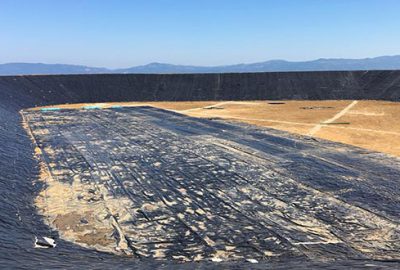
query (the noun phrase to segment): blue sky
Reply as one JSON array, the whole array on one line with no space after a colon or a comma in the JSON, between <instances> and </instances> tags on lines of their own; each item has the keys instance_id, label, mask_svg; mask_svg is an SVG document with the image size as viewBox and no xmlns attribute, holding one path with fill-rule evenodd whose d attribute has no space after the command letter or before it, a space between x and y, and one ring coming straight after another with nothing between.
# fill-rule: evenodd
<instances>
[{"instance_id":1,"label":"blue sky","mask_svg":"<svg viewBox=\"0 0 400 270\"><path fill-rule=\"evenodd\" d=\"M34 62L78 64L116 68L158 62L199 65L218 65L255 62L273 59L283 59L295 61L308 60L319 58L359 58L400 54L400 0L124 0L0 0L0 63L13 62Z\"/></svg>"}]
</instances>

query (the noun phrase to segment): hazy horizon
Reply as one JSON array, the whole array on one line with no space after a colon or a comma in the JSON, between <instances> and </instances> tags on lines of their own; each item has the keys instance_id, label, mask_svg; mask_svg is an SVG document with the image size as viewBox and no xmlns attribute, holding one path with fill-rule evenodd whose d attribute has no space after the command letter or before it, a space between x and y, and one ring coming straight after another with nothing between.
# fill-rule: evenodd
<instances>
[{"instance_id":1,"label":"hazy horizon","mask_svg":"<svg viewBox=\"0 0 400 270\"><path fill-rule=\"evenodd\" d=\"M96 68L101 68L113 70L116 69L124 69L133 67L144 66L152 64L164 64L182 66L206 67L219 67L235 65L247 65L261 63L272 61L285 61L293 63L310 62L319 60L323 59L332 60L359 60L372 59L382 57L391 57L400 56L400 55L382 55L360 58L338 58L324 57L316 59L310 59L295 61L290 60L286 59L272 59L262 60L255 62L237 63L218 65L198 65L187 63L172 63L160 62L154 61L138 65L131 65L120 67L97 66L83 65L85 64L67 63L33 62L8 62L0 63L0 65L11 64L33 64L56 65L61 65L82 66Z\"/></svg>"}]
</instances>

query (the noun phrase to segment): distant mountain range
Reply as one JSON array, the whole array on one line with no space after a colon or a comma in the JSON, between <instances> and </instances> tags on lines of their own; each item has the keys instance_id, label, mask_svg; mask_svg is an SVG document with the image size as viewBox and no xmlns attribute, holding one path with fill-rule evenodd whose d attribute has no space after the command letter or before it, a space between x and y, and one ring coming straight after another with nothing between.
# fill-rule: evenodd
<instances>
[{"instance_id":1,"label":"distant mountain range","mask_svg":"<svg viewBox=\"0 0 400 270\"><path fill-rule=\"evenodd\" d=\"M199 66L177 65L162 63L152 63L145 65L122 69L113 69L92 67L76 65L56 64L28 63L14 63L0 64L0 75L16 75L39 74L90 74L113 73L130 73L149 74L153 73L158 74L165 73L169 74L174 73L221 73L244 72L274 72L297 71L330 71L353 70L396 70L400 69L400 55L395 56L384 56L372 58L360 59L319 59L311 61L294 62L282 60L272 60L263 62L248 64L243 64L220 66Z\"/></svg>"}]
</instances>

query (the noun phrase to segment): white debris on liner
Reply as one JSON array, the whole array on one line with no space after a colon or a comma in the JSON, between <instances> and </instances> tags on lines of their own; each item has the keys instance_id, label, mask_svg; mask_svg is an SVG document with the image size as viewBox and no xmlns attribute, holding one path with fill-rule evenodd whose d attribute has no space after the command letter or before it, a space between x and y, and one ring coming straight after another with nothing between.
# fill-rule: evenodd
<instances>
[{"instance_id":1,"label":"white debris on liner","mask_svg":"<svg viewBox=\"0 0 400 270\"><path fill-rule=\"evenodd\" d=\"M52 248L56 247L56 244L54 239L47 237L39 237L39 238L35 236L35 242L34 247L37 248Z\"/></svg>"}]
</instances>

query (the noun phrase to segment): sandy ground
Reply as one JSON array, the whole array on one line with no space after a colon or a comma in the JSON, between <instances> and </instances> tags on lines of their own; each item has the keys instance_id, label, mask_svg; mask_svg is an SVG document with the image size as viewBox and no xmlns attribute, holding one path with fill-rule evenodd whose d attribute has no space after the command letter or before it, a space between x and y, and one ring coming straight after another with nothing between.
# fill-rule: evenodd
<instances>
[{"instance_id":1,"label":"sandy ground","mask_svg":"<svg viewBox=\"0 0 400 270\"><path fill-rule=\"evenodd\" d=\"M84 106L91 106L95 105L104 108L118 105L123 106L134 106L147 105L170 110L196 117L211 118L215 117L248 123L287 131L299 134L312 136L353 145L368 149L393 155L400 156L400 123L397 119L400 115L400 103L381 101L350 101L336 100L334 101L234 101L180 102L130 102L86 104L70 104L58 105L52 107L80 109Z\"/></svg>"}]
</instances>

